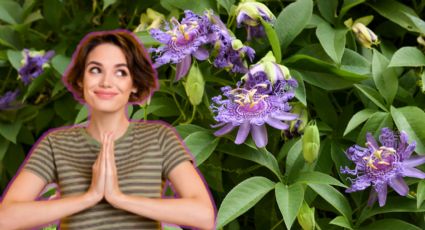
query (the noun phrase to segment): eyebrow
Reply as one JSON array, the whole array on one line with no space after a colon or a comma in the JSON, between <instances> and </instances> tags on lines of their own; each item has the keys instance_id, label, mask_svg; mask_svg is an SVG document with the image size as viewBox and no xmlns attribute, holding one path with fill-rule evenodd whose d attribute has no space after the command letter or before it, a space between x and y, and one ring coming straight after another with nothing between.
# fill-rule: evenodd
<instances>
[{"instance_id":1,"label":"eyebrow","mask_svg":"<svg viewBox=\"0 0 425 230\"><path fill-rule=\"evenodd\" d=\"M92 61L88 62L86 66L90 65L91 64L97 65L99 66L103 66L102 64L96 61ZM127 67L128 69L128 65L124 63L120 63L113 66L116 67Z\"/></svg>"}]
</instances>

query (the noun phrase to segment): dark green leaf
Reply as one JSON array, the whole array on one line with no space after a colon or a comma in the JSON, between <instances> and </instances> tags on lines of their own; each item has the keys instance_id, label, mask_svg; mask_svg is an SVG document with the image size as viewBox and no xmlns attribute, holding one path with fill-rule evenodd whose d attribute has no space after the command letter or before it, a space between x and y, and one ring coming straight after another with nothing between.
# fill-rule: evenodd
<instances>
[{"instance_id":1,"label":"dark green leaf","mask_svg":"<svg viewBox=\"0 0 425 230\"><path fill-rule=\"evenodd\" d=\"M342 227L348 229L352 230L353 229L350 222L346 217L342 216L339 216L335 218L329 223L331 224Z\"/></svg>"},{"instance_id":2,"label":"dark green leaf","mask_svg":"<svg viewBox=\"0 0 425 230\"><path fill-rule=\"evenodd\" d=\"M309 183L308 186L313 189L313 190L330 204L340 213L349 220L351 220L352 211L348 201L340 192L331 186L330 185L320 184L313 184Z\"/></svg>"},{"instance_id":3,"label":"dark green leaf","mask_svg":"<svg viewBox=\"0 0 425 230\"><path fill-rule=\"evenodd\" d=\"M103 0L103 8L102 9L103 11L111 5L112 5L118 0Z\"/></svg>"},{"instance_id":4,"label":"dark green leaf","mask_svg":"<svg viewBox=\"0 0 425 230\"><path fill-rule=\"evenodd\" d=\"M316 34L324 50L335 63L340 64L341 60L342 57L344 52L346 40L346 33L348 30L344 28L338 29L333 28L327 23L322 23L317 27Z\"/></svg>"},{"instance_id":5,"label":"dark green leaf","mask_svg":"<svg viewBox=\"0 0 425 230\"><path fill-rule=\"evenodd\" d=\"M275 189L276 200L284 220L287 229L290 229L296 217L304 199L304 187L300 184L293 184L289 186L280 182L276 184Z\"/></svg>"},{"instance_id":6,"label":"dark green leaf","mask_svg":"<svg viewBox=\"0 0 425 230\"><path fill-rule=\"evenodd\" d=\"M15 31L11 29L11 27L3 25L0 25L0 45L1 45L14 49L20 49L21 47L21 41L19 35Z\"/></svg>"},{"instance_id":7,"label":"dark green leaf","mask_svg":"<svg viewBox=\"0 0 425 230\"><path fill-rule=\"evenodd\" d=\"M386 108L384 100L380 94L374 89L366 85L357 84L353 85L362 93L367 97L375 104L383 110L388 112L388 108Z\"/></svg>"},{"instance_id":8,"label":"dark green leaf","mask_svg":"<svg viewBox=\"0 0 425 230\"><path fill-rule=\"evenodd\" d=\"M191 134L184 139L184 141L188 148L195 158L197 166L201 165L214 151L218 144L219 140L219 139L209 132L203 131L199 131Z\"/></svg>"},{"instance_id":9,"label":"dark green leaf","mask_svg":"<svg viewBox=\"0 0 425 230\"><path fill-rule=\"evenodd\" d=\"M341 18L352 8L360 4L365 2L367 0L344 0L343 6L342 7L340 11L340 18Z\"/></svg>"},{"instance_id":10,"label":"dark green leaf","mask_svg":"<svg viewBox=\"0 0 425 230\"><path fill-rule=\"evenodd\" d=\"M307 106L306 91L302 75L298 72L295 70L291 70L291 76L295 79L296 79L298 83L298 87L295 90L295 96L299 102L300 101L303 105Z\"/></svg>"},{"instance_id":11,"label":"dark green leaf","mask_svg":"<svg viewBox=\"0 0 425 230\"><path fill-rule=\"evenodd\" d=\"M19 122L9 123L0 122L0 133L3 137L12 142L16 144L16 138L20 130L22 125L21 121L17 121Z\"/></svg>"},{"instance_id":12,"label":"dark green leaf","mask_svg":"<svg viewBox=\"0 0 425 230\"><path fill-rule=\"evenodd\" d=\"M228 145L224 146L218 146L217 150L237 157L255 162L271 170L279 179L283 177L281 173L276 159L273 154L267 151L260 151L260 150L249 147L246 145L241 145L237 146L233 145Z\"/></svg>"},{"instance_id":13,"label":"dark green leaf","mask_svg":"<svg viewBox=\"0 0 425 230\"><path fill-rule=\"evenodd\" d=\"M184 139L192 133L199 132L197 131L202 131L206 132L209 130L204 128L203 127L192 124L181 124L175 127L177 131L183 139Z\"/></svg>"},{"instance_id":14,"label":"dark green leaf","mask_svg":"<svg viewBox=\"0 0 425 230\"><path fill-rule=\"evenodd\" d=\"M9 146L9 141L2 137L0 137L0 162L2 161L6 153ZM0 172L1 174L1 169Z\"/></svg>"},{"instance_id":15,"label":"dark green leaf","mask_svg":"<svg viewBox=\"0 0 425 230\"><path fill-rule=\"evenodd\" d=\"M282 49L284 52L289 45L295 38L307 25L310 20L312 14L313 8L313 0L300 0L290 4L285 8L283 10L279 15L276 20L276 24L275 26L277 34L279 38Z\"/></svg>"},{"instance_id":16,"label":"dark green leaf","mask_svg":"<svg viewBox=\"0 0 425 230\"><path fill-rule=\"evenodd\" d=\"M416 152L419 154L425 154L425 128L424 130L425 124L425 112L421 109L417 107L413 106L405 106L407 107L399 108L391 107L391 114L397 127L399 131L405 131L409 137L409 141L416 141Z\"/></svg>"},{"instance_id":17,"label":"dark green leaf","mask_svg":"<svg viewBox=\"0 0 425 230\"><path fill-rule=\"evenodd\" d=\"M417 195L417 207L418 209L422 206L423 202L425 199L425 180L420 180L418 184L416 193Z\"/></svg>"},{"instance_id":18,"label":"dark green leaf","mask_svg":"<svg viewBox=\"0 0 425 230\"><path fill-rule=\"evenodd\" d=\"M282 55L278 36L277 35L276 31L270 24L270 23L260 18L261 20L261 22L264 28L270 44L272 48L275 59L276 57L276 62L279 63L281 62Z\"/></svg>"},{"instance_id":19,"label":"dark green leaf","mask_svg":"<svg viewBox=\"0 0 425 230\"><path fill-rule=\"evenodd\" d=\"M231 8L232 6L235 2L235 0L219 0L217 1L219 5L226 9L227 12L230 16L231 12Z\"/></svg>"},{"instance_id":20,"label":"dark green leaf","mask_svg":"<svg viewBox=\"0 0 425 230\"><path fill-rule=\"evenodd\" d=\"M419 230L423 229L419 227L399 219L393 219L387 218L389 219L378 220L366 226L359 228L359 230L375 230L379 229L392 230L402 230L400 229L407 230Z\"/></svg>"},{"instance_id":21,"label":"dark green leaf","mask_svg":"<svg viewBox=\"0 0 425 230\"><path fill-rule=\"evenodd\" d=\"M394 53L389 65L391 67L401 66L412 67L418 67L425 66L425 56L418 48L414 47L402 47Z\"/></svg>"},{"instance_id":22,"label":"dark green leaf","mask_svg":"<svg viewBox=\"0 0 425 230\"><path fill-rule=\"evenodd\" d=\"M397 92L398 86L398 75L394 68L388 68L389 63L388 59L376 50L374 50L373 55L372 67L373 77L376 86L381 95L383 96L388 104L392 104L392 103Z\"/></svg>"},{"instance_id":23,"label":"dark green leaf","mask_svg":"<svg viewBox=\"0 0 425 230\"><path fill-rule=\"evenodd\" d=\"M363 110L362 110L353 115L348 124L344 132L344 136L356 128L362 123L368 119L371 118L369 117L377 111L373 109L365 109Z\"/></svg>"},{"instance_id":24,"label":"dark green leaf","mask_svg":"<svg viewBox=\"0 0 425 230\"><path fill-rule=\"evenodd\" d=\"M55 55L51 61L52 65L52 67L62 75L66 72L65 71L70 63L71 63L71 58L68 57L63 55Z\"/></svg>"},{"instance_id":25,"label":"dark green leaf","mask_svg":"<svg viewBox=\"0 0 425 230\"><path fill-rule=\"evenodd\" d=\"M317 5L322 16L322 17L326 19L329 23L334 24L336 17L337 14L338 0L317 0Z\"/></svg>"},{"instance_id":26,"label":"dark green leaf","mask_svg":"<svg viewBox=\"0 0 425 230\"><path fill-rule=\"evenodd\" d=\"M297 178L296 177L296 182L310 184L323 184L334 185L346 188L347 186L342 183L333 177L329 175L320 172L314 171L310 171L312 172L301 172Z\"/></svg>"},{"instance_id":27,"label":"dark green leaf","mask_svg":"<svg viewBox=\"0 0 425 230\"><path fill-rule=\"evenodd\" d=\"M89 112L87 106L82 106L77 115L74 121L74 124L76 124L80 123L84 121L88 118L88 114Z\"/></svg>"},{"instance_id":28,"label":"dark green leaf","mask_svg":"<svg viewBox=\"0 0 425 230\"><path fill-rule=\"evenodd\" d=\"M215 9L215 5L216 3L212 0L207 0L199 1L194 4L194 2L190 0L181 0L177 1L173 0L160 0L161 4L164 5L164 4L182 10L191 10L195 13L202 14L205 10L210 9L216 10Z\"/></svg>"},{"instance_id":29,"label":"dark green leaf","mask_svg":"<svg viewBox=\"0 0 425 230\"><path fill-rule=\"evenodd\" d=\"M218 211L217 218L217 229L221 228L239 216L244 213L257 203L264 195L274 188L275 183L264 177L255 176L248 179L235 186L227 195L224 199Z\"/></svg>"},{"instance_id":30,"label":"dark green leaf","mask_svg":"<svg viewBox=\"0 0 425 230\"><path fill-rule=\"evenodd\" d=\"M22 22L22 9L20 5L16 2L15 1L3 0L4 1L0 1L0 20L1 20L9 24L17 24Z\"/></svg>"},{"instance_id":31,"label":"dark green leaf","mask_svg":"<svg viewBox=\"0 0 425 230\"><path fill-rule=\"evenodd\" d=\"M7 52L7 56L9 60L9 61L13 67L17 70L19 70L22 65L21 62L22 61L24 57L23 58L22 52L13 50L8 50Z\"/></svg>"},{"instance_id":32,"label":"dark green leaf","mask_svg":"<svg viewBox=\"0 0 425 230\"><path fill-rule=\"evenodd\" d=\"M376 112L369 118L362 128L359 134L356 143L362 146L366 143L365 138L367 132L370 132L376 138L378 137L380 132L382 128L387 127L391 129L393 125L393 123L390 114L386 112Z\"/></svg>"}]
</instances>

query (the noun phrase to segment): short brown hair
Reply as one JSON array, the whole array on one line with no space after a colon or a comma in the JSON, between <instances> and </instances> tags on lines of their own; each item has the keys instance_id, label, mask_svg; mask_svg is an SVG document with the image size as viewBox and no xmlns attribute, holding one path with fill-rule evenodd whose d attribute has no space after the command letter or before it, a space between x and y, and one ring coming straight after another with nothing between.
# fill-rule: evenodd
<instances>
[{"instance_id":1,"label":"short brown hair","mask_svg":"<svg viewBox=\"0 0 425 230\"><path fill-rule=\"evenodd\" d=\"M133 85L137 88L137 92L130 95L129 102L141 103L150 96L155 91L158 89L157 73L155 69L152 65L151 60L142 43L133 33L125 30L113 30L109 31L91 32L82 39L74 53L72 59L72 61L64 75L63 80L66 86L73 94L76 99L83 102L83 90L79 83L81 83L83 78L87 58L89 53L98 45L106 43L110 43L119 47L125 55L129 70L132 77Z\"/></svg>"}]
</instances>

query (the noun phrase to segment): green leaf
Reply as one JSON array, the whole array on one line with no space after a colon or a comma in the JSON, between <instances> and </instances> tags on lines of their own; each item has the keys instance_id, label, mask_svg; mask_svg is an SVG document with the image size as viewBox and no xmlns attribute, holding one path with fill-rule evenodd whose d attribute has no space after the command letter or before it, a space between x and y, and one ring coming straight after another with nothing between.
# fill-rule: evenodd
<instances>
[{"instance_id":1,"label":"green leaf","mask_svg":"<svg viewBox=\"0 0 425 230\"><path fill-rule=\"evenodd\" d=\"M222 203L218 211L217 218L217 229L221 228L238 217L239 216L244 213L252 207L263 197L271 190L274 188L275 183L268 179L264 177L257 176L255 177L251 177L237 185L227 194Z\"/></svg>"},{"instance_id":2,"label":"green leaf","mask_svg":"<svg viewBox=\"0 0 425 230\"><path fill-rule=\"evenodd\" d=\"M375 138L377 138L382 128L387 127L391 129L393 125L393 123L390 114L386 112L377 112L372 115L371 116L364 125L359 134L356 143L364 147L366 133L369 132L373 134Z\"/></svg>"},{"instance_id":3,"label":"green leaf","mask_svg":"<svg viewBox=\"0 0 425 230\"><path fill-rule=\"evenodd\" d=\"M13 50L7 50L7 56L9 60L9 61L13 67L17 70L19 70L22 65L21 62L22 61L24 57L23 58L22 52Z\"/></svg>"},{"instance_id":4,"label":"green leaf","mask_svg":"<svg viewBox=\"0 0 425 230\"><path fill-rule=\"evenodd\" d=\"M167 225L163 226L163 230L181 230L183 229L177 226L165 226Z\"/></svg>"},{"instance_id":5,"label":"green leaf","mask_svg":"<svg viewBox=\"0 0 425 230\"><path fill-rule=\"evenodd\" d=\"M145 47L156 46L161 44L161 43L152 37L148 31L142 31L135 33L136 35L142 42Z\"/></svg>"},{"instance_id":6,"label":"green leaf","mask_svg":"<svg viewBox=\"0 0 425 230\"><path fill-rule=\"evenodd\" d=\"M291 70L291 76L298 82L298 86L295 90L295 96L303 105L307 106L306 91L305 86L302 75L298 72L295 70Z\"/></svg>"},{"instance_id":7,"label":"green leaf","mask_svg":"<svg viewBox=\"0 0 425 230\"><path fill-rule=\"evenodd\" d=\"M180 136L184 139L192 133L200 131L204 131L206 132L209 130L200 126L192 124L181 124L175 127Z\"/></svg>"},{"instance_id":8,"label":"green leaf","mask_svg":"<svg viewBox=\"0 0 425 230\"><path fill-rule=\"evenodd\" d=\"M82 122L88 118L88 115L89 111L87 107L88 106L82 106L77 115L75 119L74 124L78 124Z\"/></svg>"},{"instance_id":9,"label":"green leaf","mask_svg":"<svg viewBox=\"0 0 425 230\"><path fill-rule=\"evenodd\" d=\"M301 169L293 166L297 166L296 164L299 159L303 160L302 161L303 164L304 162L304 160L302 154L302 140L300 139L296 142L295 142L289 150L287 156L285 164L286 172L285 170L286 175L294 174L294 172L292 171L299 170Z\"/></svg>"},{"instance_id":10,"label":"green leaf","mask_svg":"<svg viewBox=\"0 0 425 230\"><path fill-rule=\"evenodd\" d=\"M425 154L425 128L424 130L425 124L425 112L421 109L415 106L405 106L407 107L399 108L391 107L391 114L397 127L399 131L405 131L409 137L409 141L416 141L416 152L419 154Z\"/></svg>"},{"instance_id":11,"label":"green leaf","mask_svg":"<svg viewBox=\"0 0 425 230\"><path fill-rule=\"evenodd\" d=\"M194 13L201 14L206 10L209 9L215 10L215 5L216 5L215 1L211 0L207 0L199 1L194 4L194 2L190 0L181 0L177 1L173 0L162 0L160 1L161 5L170 6L174 8L177 8L181 10L192 10Z\"/></svg>"},{"instance_id":12,"label":"green leaf","mask_svg":"<svg viewBox=\"0 0 425 230\"><path fill-rule=\"evenodd\" d=\"M103 6L102 11L103 11L111 5L115 3L116 3L117 0L103 0Z\"/></svg>"},{"instance_id":13,"label":"green leaf","mask_svg":"<svg viewBox=\"0 0 425 230\"><path fill-rule=\"evenodd\" d=\"M317 27L316 34L318 38L320 43L325 51L331 58L335 63L340 64L344 52L346 40L346 32L349 31L345 28L335 29L331 27L328 23L322 23Z\"/></svg>"},{"instance_id":14,"label":"green leaf","mask_svg":"<svg viewBox=\"0 0 425 230\"><path fill-rule=\"evenodd\" d=\"M366 75L370 74L371 64L365 57L354 51L350 49L345 49L341 62L341 64L340 68L348 72L355 73L361 75Z\"/></svg>"},{"instance_id":15,"label":"green leaf","mask_svg":"<svg viewBox=\"0 0 425 230\"><path fill-rule=\"evenodd\" d=\"M322 17L326 19L329 23L334 24L336 17L337 14L338 0L317 0L317 5L322 16Z\"/></svg>"},{"instance_id":16,"label":"green leaf","mask_svg":"<svg viewBox=\"0 0 425 230\"><path fill-rule=\"evenodd\" d=\"M279 208L283 217L287 229L290 229L296 217L304 199L304 190L302 184L293 184L289 186L280 182L276 184L275 189L276 200Z\"/></svg>"},{"instance_id":17,"label":"green leaf","mask_svg":"<svg viewBox=\"0 0 425 230\"><path fill-rule=\"evenodd\" d=\"M386 108L384 100L380 94L374 89L368 86L359 84L355 84L354 86L367 97L375 104L383 110L388 112L388 109Z\"/></svg>"},{"instance_id":18,"label":"green leaf","mask_svg":"<svg viewBox=\"0 0 425 230\"><path fill-rule=\"evenodd\" d=\"M2 137L0 137L0 162L2 161L6 153L9 146L9 141ZM1 169L0 172L1 174Z\"/></svg>"},{"instance_id":19,"label":"green leaf","mask_svg":"<svg viewBox=\"0 0 425 230\"><path fill-rule=\"evenodd\" d=\"M25 100L33 95L45 85L46 78L49 77L49 74L45 73L48 71L46 71L44 72L33 80L29 85L29 86L26 92L23 97L22 101L26 101Z\"/></svg>"},{"instance_id":20,"label":"green leaf","mask_svg":"<svg viewBox=\"0 0 425 230\"><path fill-rule=\"evenodd\" d=\"M267 151L260 151L260 150L249 147L246 145L234 146L236 145L228 145L224 146L218 146L217 150L233 156L252 161L257 163L267 168L273 172L280 180L283 176L280 171L277 160L276 159L274 155Z\"/></svg>"},{"instance_id":21,"label":"green leaf","mask_svg":"<svg viewBox=\"0 0 425 230\"><path fill-rule=\"evenodd\" d=\"M43 19L43 17L40 10L36 10L38 11L33 12L26 17L23 23L25 24L29 24L35 21Z\"/></svg>"},{"instance_id":22,"label":"green leaf","mask_svg":"<svg viewBox=\"0 0 425 230\"><path fill-rule=\"evenodd\" d=\"M269 22L267 22L260 17L260 20L264 28L270 44L272 48L275 59L276 57L276 62L279 63L281 62L282 55L278 36L277 35L275 28L272 27Z\"/></svg>"},{"instance_id":23,"label":"green leaf","mask_svg":"<svg viewBox=\"0 0 425 230\"><path fill-rule=\"evenodd\" d=\"M233 4L234 6L235 0L218 0L217 3L221 6L226 9L227 12L230 16L231 12L231 8Z\"/></svg>"},{"instance_id":24,"label":"green leaf","mask_svg":"<svg viewBox=\"0 0 425 230\"><path fill-rule=\"evenodd\" d=\"M340 192L331 186L330 185L320 184L315 184L309 183L308 186L313 189L313 190L330 204L340 213L349 220L351 221L351 219L352 211L348 201Z\"/></svg>"},{"instance_id":25,"label":"green leaf","mask_svg":"<svg viewBox=\"0 0 425 230\"><path fill-rule=\"evenodd\" d=\"M401 3L394 0L379 0L377 1L368 1L368 5L372 7L376 11L380 14L388 19L393 22L408 30L420 33L420 31L407 15L417 16L414 10L407 6Z\"/></svg>"},{"instance_id":26,"label":"green leaf","mask_svg":"<svg viewBox=\"0 0 425 230\"><path fill-rule=\"evenodd\" d=\"M52 67L62 75L64 74L68 66L71 62L71 58L63 55L56 55L51 59Z\"/></svg>"},{"instance_id":27,"label":"green leaf","mask_svg":"<svg viewBox=\"0 0 425 230\"><path fill-rule=\"evenodd\" d=\"M425 22L421 19L418 17L407 13L403 13L411 20L411 22L414 24L421 34L425 34Z\"/></svg>"},{"instance_id":28,"label":"green leaf","mask_svg":"<svg viewBox=\"0 0 425 230\"><path fill-rule=\"evenodd\" d=\"M369 117L377 111L373 109L363 109L352 116L352 117L347 125L347 126L344 132L344 136L356 128L362 123L368 119L371 118Z\"/></svg>"},{"instance_id":29,"label":"green leaf","mask_svg":"<svg viewBox=\"0 0 425 230\"><path fill-rule=\"evenodd\" d=\"M339 216L335 218L329 223L331 224L342 227L348 229L352 230L353 229L350 222L346 217L342 216Z\"/></svg>"},{"instance_id":30,"label":"green leaf","mask_svg":"<svg viewBox=\"0 0 425 230\"><path fill-rule=\"evenodd\" d=\"M399 219L395 219L385 218L387 219L379 220L375 221L368 225L364 227L359 228L359 230L374 230L378 229L393 230L402 230L400 229L407 230L419 230L423 229L419 227Z\"/></svg>"},{"instance_id":31,"label":"green leaf","mask_svg":"<svg viewBox=\"0 0 425 230\"><path fill-rule=\"evenodd\" d=\"M171 98L163 96L158 96L156 97L154 96L151 101L151 102L147 107L147 113L149 114L151 113L158 116L163 117L177 116L181 114L180 113L175 103Z\"/></svg>"},{"instance_id":32,"label":"green leaf","mask_svg":"<svg viewBox=\"0 0 425 230\"><path fill-rule=\"evenodd\" d=\"M372 217L379 214L388 213L392 213L403 212L410 213L421 212L421 213L425 212L425 204L424 204L419 208L416 207L416 201L411 199L408 199L404 197L393 197L389 196L386 201L386 205L382 207L375 205L372 209L368 208L369 209L363 209L363 211L360 215L356 224L360 225L362 223Z\"/></svg>"},{"instance_id":33,"label":"green leaf","mask_svg":"<svg viewBox=\"0 0 425 230\"><path fill-rule=\"evenodd\" d=\"M390 67L402 66L407 67L418 67L425 66L425 55L418 48L414 47L403 47L396 51L391 59L389 66Z\"/></svg>"},{"instance_id":34,"label":"green leaf","mask_svg":"<svg viewBox=\"0 0 425 230\"><path fill-rule=\"evenodd\" d=\"M2 0L4 1L0 1L0 20L1 20L9 24L18 24L22 22L22 9L20 5L16 2L14 1Z\"/></svg>"},{"instance_id":35,"label":"green leaf","mask_svg":"<svg viewBox=\"0 0 425 230\"><path fill-rule=\"evenodd\" d=\"M62 27L61 22L61 18L64 12L64 6L60 0L44 0L43 3L43 14L45 18L45 22L52 26L55 30L57 30ZM65 9L68 10L69 12L69 9Z\"/></svg>"},{"instance_id":36,"label":"green leaf","mask_svg":"<svg viewBox=\"0 0 425 230\"><path fill-rule=\"evenodd\" d=\"M421 90L422 88L422 93L425 93L425 71L423 71L421 75L421 79L422 85Z\"/></svg>"},{"instance_id":37,"label":"green leaf","mask_svg":"<svg viewBox=\"0 0 425 230\"><path fill-rule=\"evenodd\" d=\"M0 25L0 45L3 45L13 49L20 49L21 45L21 40L18 34L8 26L2 25Z\"/></svg>"},{"instance_id":38,"label":"green leaf","mask_svg":"<svg viewBox=\"0 0 425 230\"><path fill-rule=\"evenodd\" d=\"M376 86L381 95L385 98L387 104L392 104L393 100L396 95L398 87L398 75L394 68L388 68L388 63L389 63L388 59L377 50L373 50L372 70L373 74L373 78Z\"/></svg>"},{"instance_id":39,"label":"green leaf","mask_svg":"<svg viewBox=\"0 0 425 230\"><path fill-rule=\"evenodd\" d=\"M425 199L425 180L420 180L418 184L416 193L417 195L417 207L418 209L422 206L423 202Z\"/></svg>"},{"instance_id":40,"label":"green leaf","mask_svg":"<svg viewBox=\"0 0 425 230\"><path fill-rule=\"evenodd\" d=\"M12 142L16 144L16 138L21 128L22 124L19 120L18 122L10 123L6 123L0 122L0 133L3 137Z\"/></svg>"},{"instance_id":41,"label":"green leaf","mask_svg":"<svg viewBox=\"0 0 425 230\"><path fill-rule=\"evenodd\" d=\"M342 183L333 177L329 175L316 171L312 171L310 172L301 172L295 181L300 183L313 184L321 184L334 185L346 188L347 186Z\"/></svg>"},{"instance_id":42,"label":"green leaf","mask_svg":"<svg viewBox=\"0 0 425 230\"><path fill-rule=\"evenodd\" d=\"M367 0L344 0L344 2L340 11L339 17L341 18L352 8L360 4L365 2Z\"/></svg>"},{"instance_id":43,"label":"green leaf","mask_svg":"<svg viewBox=\"0 0 425 230\"><path fill-rule=\"evenodd\" d=\"M188 148L195 158L197 166L201 165L214 151L218 144L219 140L219 139L209 132L205 131L199 131L191 134L184 139L184 141Z\"/></svg>"},{"instance_id":44,"label":"green leaf","mask_svg":"<svg viewBox=\"0 0 425 230\"><path fill-rule=\"evenodd\" d=\"M313 0L299 0L290 4L285 8L283 10L279 15L276 20L275 28L280 41L281 47L284 52L289 45L295 38L307 25L312 15L313 9Z\"/></svg>"}]
</instances>

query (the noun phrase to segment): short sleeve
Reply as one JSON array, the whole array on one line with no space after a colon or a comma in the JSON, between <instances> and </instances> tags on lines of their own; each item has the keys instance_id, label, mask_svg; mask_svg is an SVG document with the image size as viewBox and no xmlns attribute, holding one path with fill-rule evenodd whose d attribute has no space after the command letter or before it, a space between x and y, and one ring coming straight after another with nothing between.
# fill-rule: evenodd
<instances>
[{"instance_id":1,"label":"short sleeve","mask_svg":"<svg viewBox=\"0 0 425 230\"><path fill-rule=\"evenodd\" d=\"M42 139L38 141L32 149L24 166L24 169L32 172L39 176L43 179L48 183L56 182L56 169L51 144L48 135L44 135Z\"/></svg>"},{"instance_id":2,"label":"short sleeve","mask_svg":"<svg viewBox=\"0 0 425 230\"><path fill-rule=\"evenodd\" d=\"M168 178L169 172L176 166L182 162L187 161L192 161L192 158L189 153L179 135L173 127L169 127L166 125L162 125L159 129L159 134L158 139L161 150L163 154L162 173L164 179Z\"/></svg>"}]
</instances>

